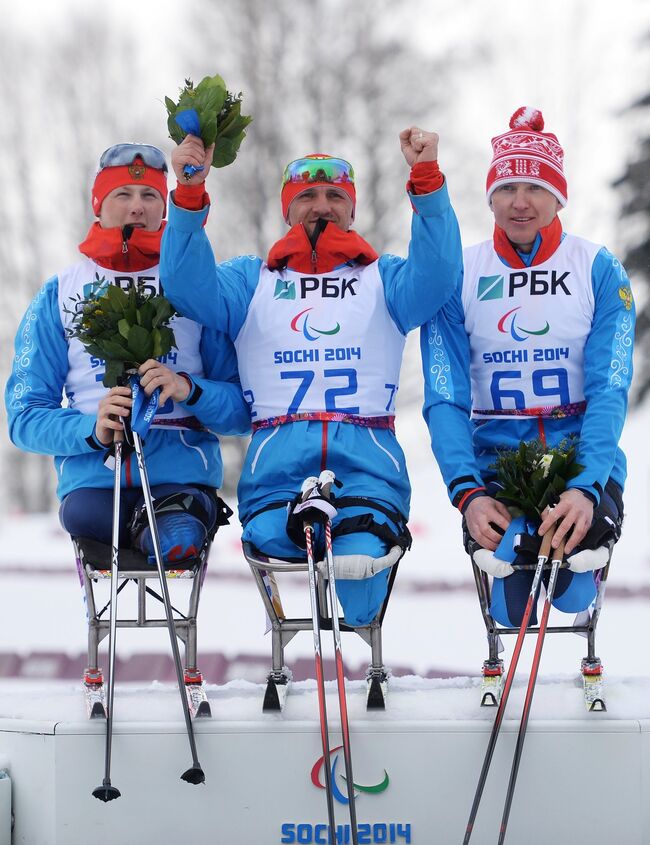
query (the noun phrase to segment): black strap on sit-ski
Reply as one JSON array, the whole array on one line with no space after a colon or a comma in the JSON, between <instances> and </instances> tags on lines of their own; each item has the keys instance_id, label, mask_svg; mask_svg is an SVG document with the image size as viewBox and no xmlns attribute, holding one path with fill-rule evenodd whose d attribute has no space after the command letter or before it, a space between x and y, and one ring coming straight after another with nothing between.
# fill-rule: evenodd
<instances>
[{"instance_id":1,"label":"black strap on sit-ski","mask_svg":"<svg viewBox=\"0 0 650 845\"><path fill-rule=\"evenodd\" d=\"M199 520L209 532L209 536L213 537L219 527L229 524L229 519L233 514L233 510L211 488L201 487L201 490L213 499L217 512L215 520L211 527L208 514L204 507L199 503L193 493L177 491L154 501L154 511L157 518L165 513L178 512L190 514ZM143 529L148 526L148 520L145 503L134 511L129 526L130 536L135 539Z\"/></svg>"},{"instance_id":2,"label":"black strap on sit-ski","mask_svg":"<svg viewBox=\"0 0 650 845\"><path fill-rule=\"evenodd\" d=\"M353 496L342 496L335 499L335 505L340 509L351 507L369 507L382 513L397 526L397 531L392 530L389 525L377 522L373 513L368 512L340 520L332 531L333 538L349 534L364 532L373 534L390 546L398 545L403 551L410 549L412 542L412 537L407 526L406 518L398 511L391 508L383 503L367 497Z\"/></svg>"}]
</instances>

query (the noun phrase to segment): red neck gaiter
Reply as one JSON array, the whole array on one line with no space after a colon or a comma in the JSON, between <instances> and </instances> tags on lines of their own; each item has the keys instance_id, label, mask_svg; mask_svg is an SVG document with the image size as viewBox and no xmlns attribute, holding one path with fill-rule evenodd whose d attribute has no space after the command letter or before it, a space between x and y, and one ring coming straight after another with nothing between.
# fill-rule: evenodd
<instances>
[{"instance_id":1,"label":"red neck gaiter","mask_svg":"<svg viewBox=\"0 0 650 845\"><path fill-rule=\"evenodd\" d=\"M97 221L92 225L85 239L79 246L80 252L107 269L122 271L140 271L159 264L162 232L166 224L164 220L159 230L151 232L138 228L132 230L130 237L126 238L123 229L119 227L103 228Z\"/></svg>"},{"instance_id":2,"label":"red neck gaiter","mask_svg":"<svg viewBox=\"0 0 650 845\"><path fill-rule=\"evenodd\" d=\"M561 241L562 227L559 217L556 215L552 222L546 227L539 230L541 242L534 256L530 266L542 264L557 250ZM504 230L495 225L493 239L494 248L498 255L512 268L526 268L525 264L513 245L509 240Z\"/></svg>"},{"instance_id":3,"label":"red neck gaiter","mask_svg":"<svg viewBox=\"0 0 650 845\"><path fill-rule=\"evenodd\" d=\"M288 267L302 273L321 273L329 271L349 261L355 261L362 264L369 264L378 259L378 254L360 235L352 230L346 232L333 224L326 225L313 248L303 224L295 224L286 235L272 246L268 254L267 263L270 269L279 270Z\"/></svg>"}]
</instances>

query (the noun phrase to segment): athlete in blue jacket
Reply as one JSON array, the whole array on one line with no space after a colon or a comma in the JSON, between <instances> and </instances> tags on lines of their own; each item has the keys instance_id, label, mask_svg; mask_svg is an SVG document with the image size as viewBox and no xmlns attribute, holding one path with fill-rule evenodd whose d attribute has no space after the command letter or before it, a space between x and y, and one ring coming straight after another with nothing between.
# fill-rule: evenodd
<instances>
[{"instance_id":1,"label":"athlete in blue jacket","mask_svg":"<svg viewBox=\"0 0 650 845\"><path fill-rule=\"evenodd\" d=\"M104 361L90 356L77 338L68 337L75 296L83 298L111 283L127 288L139 282L159 291L159 256L167 194L167 167L161 150L143 144L118 144L103 153L92 191L93 209L98 218L80 247L81 260L49 279L35 296L17 331L14 363L5 394L11 441L21 449L55 456L62 526L73 535L111 542L113 472L103 464L115 430L123 428L119 418L128 416L132 407L129 387L103 388ZM165 559L178 560L194 554L217 519L218 503L215 489L222 484L223 470L217 434L245 434L250 428L250 415L239 386L234 349L227 337L184 318L173 318L177 347L161 361L150 359L140 368L141 384L147 396L160 387L160 405L146 438L145 458L157 510L166 500L169 512L158 518ZM121 545L130 546L127 525L144 500L134 453L124 458L122 481ZM135 539L137 549L153 554L147 527ZM178 512L179 501L187 508L189 512ZM170 495L184 493L170 502Z\"/></svg>"},{"instance_id":2,"label":"athlete in blue jacket","mask_svg":"<svg viewBox=\"0 0 650 845\"><path fill-rule=\"evenodd\" d=\"M539 533L553 530L553 548L565 537L567 555L573 555L571 569L561 571L554 604L567 613L586 609L596 594L593 573L584 568L604 565L606 554L574 554L587 539L590 545L607 540L607 532L586 533L611 521L615 539L622 519L622 492L626 475L625 458L618 445L625 417L631 376L635 311L629 281L619 261L604 247L564 233L557 212L568 202L562 149L554 135L544 132L541 112L523 107L512 116L510 130L492 140L494 155L487 178L487 198L495 218L494 239L464 250L464 276L443 310L420 331L425 381L425 414L433 448L452 502L463 514L470 537L483 549L494 551L511 520L507 507L492 496L493 465L499 449L516 449L521 442L539 439L551 449L573 435L579 437L578 462L584 467L542 522ZM519 625L530 586L530 573L512 570L511 564L492 558L487 566L494 576L492 615L503 625Z\"/></svg>"},{"instance_id":3,"label":"athlete in blue jacket","mask_svg":"<svg viewBox=\"0 0 650 845\"><path fill-rule=\"evenodd\" d=\"M409 196L414 209L409 257L380 256L352 228L356 198L353 168L344 160L318 154L291 162L283 173L282 210L290 232L272 247L266 261L252 255L217 264L203 228L208 211L203 185L212 158L199 139L189 135L173 154L172 163L179 180L163 241L160 269L166 293L180 312L228 334L236 346L242 387L251 407L254 432L239 485L239 510L245 537L266 554L294 558L305 555L286 533L286 505L295 497L304 479L329 468L344 485L337 498L338 515L334 522L334 551L338 575L337 588L347 623L365 626L375 617L385 597L392 551L408 546L407 523L410 489L404 456L394 434L394 411L403 346L407 332L431 318L448 298L461 274L461 251L457 223L437 161L438 135L411 127L400 134L401 149L410 168ZM186 164L206 168L187 180L183 177ZM190 278L195 296L187 296Z\"/></svg>"}]
</instances>

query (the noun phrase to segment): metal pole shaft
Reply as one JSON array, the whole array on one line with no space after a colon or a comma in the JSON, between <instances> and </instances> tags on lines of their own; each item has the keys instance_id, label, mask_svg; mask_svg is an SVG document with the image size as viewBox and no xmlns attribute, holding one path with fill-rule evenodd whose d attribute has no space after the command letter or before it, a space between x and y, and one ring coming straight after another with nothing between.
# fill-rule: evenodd
<instances>
[{"instance_id":1,"label":"metal pole shaft","mask_svg":"<svg viewBox=\"0 0 650 845\"><path fill-rule=\"evenodd\" d=\"M348 801L352 840L353 845L357 845L358 837L351 748L343 663L336 591L336 585L332 545L331 524L329 518L325 524L325 537L330 607L335 653L339 706L346 773Z\"/></svg>"},{"instance_id":2,"label":"metal pole shaft","mask_svg":"<svg viewBox=\"0 0 650 845\"><path fill-rule=\"evenodd\" d=\"M553 555L552 567L537 638L520 724L508 786L498 840L498 845L503 845L505 838L519 767L521 760L526 733L541 657L552 600L554 594L558 573L563 559L564 542ZM552 534L551 529L546 534Z\"/></svg>"},{"instance_id":3,"label":"metal pole shaft","mask_svg":"<svg viewBox=\"0 0 650 845\"><path fill-rule=\"evenodd\" d=\"M101 787L96 788L93 792L94 796L106 802L120 797L121 792L111 784L111 764L112 754L115 652L116 648L117 606L119 568L119 533L121 490L122 443L123 435L121 431L115 431L114 436L114 482L112 524L111 573L109 640L108 696L107 709L104 780Z\"/></svg>"},{"instance_id":4,"label":"metal pole shaft","mask_svg":"<svg viewBox=\"0 0 650 845\"><path fill-rule=\"evenodd\" d=\"M548 559L551 539L549 531L543 539L531 588L514 647L510 665L507 672L501 697L493 725L484 760L480 774L462 845L469 843L472 833L493 755L504 715L507 702L525 637L532 613L542 575L543 569Z\"/></svg>"},{"instance_id":5,"label":"metal pole shaft","mask_svg":"<svg viewBox=\"0 0 650 845\"><path fill-rule=\"evenodd\" d=\"M311 606L313 637L321 735L323 754L323 761L328 818L330 831L330 842L336 842L336 826L334 810L329 743L329 737L323 667L318 601L316 585L316 573L313 548L313 526L309 523L304 523L307 556L310 602Z\"/></svg>"},{"instance_id":6,"label":"metal pole shaft","mask_svg":"<svg viewBox=\"0 0 650 845\"><path fill-rule=\"evenodd\" d=\"M154 510L154 505L144 459L141 438L137 432L133 430L133 439L141 480L143 492L159 578L174 663L192 758L192 768L184 773L181 777L188 782L197 783L204 782L205 777L198 760L197 750L191 717L184 687L184 678L168 588L163 562L163 558Z\"/></svg>"}]
</instances>

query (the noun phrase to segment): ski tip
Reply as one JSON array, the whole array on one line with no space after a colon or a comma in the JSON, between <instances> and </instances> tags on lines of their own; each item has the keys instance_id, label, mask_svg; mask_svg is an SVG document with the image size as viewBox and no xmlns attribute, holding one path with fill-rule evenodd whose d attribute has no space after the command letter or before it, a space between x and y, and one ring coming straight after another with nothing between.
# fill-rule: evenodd
<instances>
[{"instance_id":1,"label":"ski tip","mask_svg":"<svg viewBox=\"0 0 650 845\"><path fill-rule=\"evenodd\" d=\"M181 775L181 779L192 784L200 784L205 782L205 775L201 767L196 764L186 771Z\"/></svg>"},{"instance_id":2,"label":"ski tip","mask_svg":"<svg viewBox=\"0 0 650 845\"><path fill-rule=\"evenodd\" d=\"M118 798L121 796L120 790L110 785L103 784L103 785L93 790L92 795L105 803Z\"/></svg>"}]
</instances>

